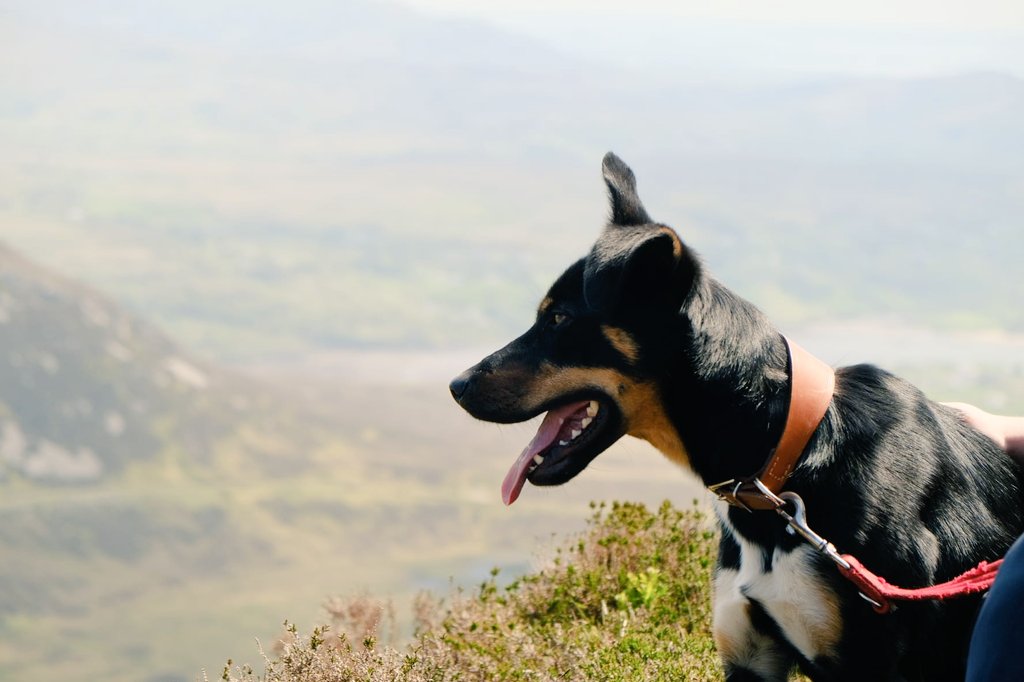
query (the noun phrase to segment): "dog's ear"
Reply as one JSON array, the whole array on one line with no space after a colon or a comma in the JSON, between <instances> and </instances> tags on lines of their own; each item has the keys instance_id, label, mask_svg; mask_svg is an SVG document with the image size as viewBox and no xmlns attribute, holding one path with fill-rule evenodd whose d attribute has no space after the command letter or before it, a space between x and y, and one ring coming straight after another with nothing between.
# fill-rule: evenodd
<instances>
[{"instance_id":1,"label":"dog's ear","mask_svg":"<svg viewBox=\"0 0 1024 682\"><path fill-rule=\"evenodd\" d=\"M671 228L659 224L632 228L609 225L587 258L584 270L584 296L590 307L620 314L652 307L678 310L689 293L699 269L698 262Z\"/></svg>"},{"instance_id":2,"label":"dog's ear","mask_svg":"<svg viewBox=\"0 0 1024 682\"><path fill-rule=\"evenodd\" d=\"M635 176L630 168L612 152L608 152L605 156L602 163L602 170L604 179L609 191L611 207L611 222L618 225L627 226L647 224L651 221L636 192Z\"/></svg>"},{"instance_id":3,"label":"dog's ear","mask_svg":"<svg viewBox=\"0 0 1024 682\"><path fill-rule=\"evenodd\" d=\"M611 151L604 158L602 166L604 178L610 194L612 219L586 259L584 269L584 297L589 307L619 314L652 307L678 309L688 294L699 269L698 262L671 228L652 223L637 194L635 176L629 167Z\"/></svg>"}]
</instances>

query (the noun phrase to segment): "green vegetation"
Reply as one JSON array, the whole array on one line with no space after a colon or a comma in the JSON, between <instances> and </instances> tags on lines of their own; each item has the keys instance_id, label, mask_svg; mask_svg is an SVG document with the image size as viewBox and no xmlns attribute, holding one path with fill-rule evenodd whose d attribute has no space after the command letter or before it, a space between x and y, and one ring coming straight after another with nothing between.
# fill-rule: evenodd
<instances>
[{"instance_id":1,"label":"green vegetation","mask_svg":"<svg viewBox=\"0 0 1024 682\"><path fill-rule=\"evenodd\" d=\"M473 595L457 594L444 606L421 596L416 603L416 633L406 647L384 646L377 641L390 609L365 598L328 603L333 623L302 634L290 623L274 657L266 659L262 673L249 665L224 667L223 679L233 682L339 682L350 680L419 682L429 680L600 680L630 682L641 680L712 680L721 678L710 629L709 581L713 563L715 535L700 510L681 511L665 502L655 513L636 503L597 505L589 529L579 540L558 551L548 567L500 587L495 570Z\"/></svg>"}]
</instances>

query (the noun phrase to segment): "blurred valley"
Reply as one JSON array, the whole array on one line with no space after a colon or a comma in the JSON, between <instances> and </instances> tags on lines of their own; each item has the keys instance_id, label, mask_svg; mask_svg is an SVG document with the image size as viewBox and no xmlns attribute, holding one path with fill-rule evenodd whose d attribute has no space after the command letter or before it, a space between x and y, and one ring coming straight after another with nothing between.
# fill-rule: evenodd
<instances>
[{"instance_id":1,"label":"blurred valley","mask_svg":"<svg viewBox=\"0 0 1024 682\"><path fill-rule=\"evenodd\" d=\"M444 347L487 344L516 332L555 274L590 245L606 214L599 160L611 148L635 168L642 197L653 215L680 230L718 275L785 321L887 315L917 324L1008 328L1023 332L1020 216L1024 214L1024 79L991 72L916 79L827 78L760 85L681 81L584 62L541 44L476 23L439 18L376 2L306 3L303 12L288 13L268 2L177 3L153 17L147 4L55 0L7 9L0 77L7 93L0 108L3 237L32 257L92 284L158 322L186 345L221 361L240 363L335 347Z\"/></svg>"},{"instance_id":2,"label":"blurred valley","mask_svg":"<svg viewBox=\"0 0 1024 682\"><path fill-rule=\"evenodd\" d=\"M476 424L450 401L448 379L525 328L551 279L589 247L607 213L599 159L610 148L632 165L651 215L677 228L718 277L763 307L805 346L835 364L872 361L902 372L937 399L974 401L992 410L1024 413L1024 82L1018 74L968 72L923 78L822 75L800 79L711 80L603 62L473 20L379 2L307 0L288 10L267 1L149 3L49 1L8 3L0 13L0 542L0 679L178 682L217 675L225 659L257 661L255 637L269 648L284 618L310 624L327 595L370 591L402 602L417 591L479 581L494 565L511 575L544 558L551 535L581 529L591 499L704 499L693 481L639 441L620 442L565 489L528 488L514 509L501 506L498 483L534 427Z\"/></svg>"},{"instance_id":3,"label":"blurred valley","mask_svg":"<svg viewBox=\"0 0 1024 682\"><path fill-rule=\"evenodd\" d=\"M200 362L145 322L89 289L37 267L7 249L0 249L0 550L0 671L2 679L194 680L202 668L215 675L228 656L255 658L254 636L270 646L285 617L310 623L328 594L373 592L395 596L401 607L421 588L445 593L450 583L476 582L498 565L515 574L539 558L554 533L580 529L590 498L686 499L700 494L679 471L658 483L659 457L633 442L606 456L573 489L536 491L516 515L502 507L497 487L510 460L530 436L530 427L480 428L450 404L445 379L471 360L463 353L450 356L388 353L389 368L368 376L348 371L339 359L309 367L261 368L250 378ZM356 361L384 368L384 355Z\"/></svg>"}]
</instances>

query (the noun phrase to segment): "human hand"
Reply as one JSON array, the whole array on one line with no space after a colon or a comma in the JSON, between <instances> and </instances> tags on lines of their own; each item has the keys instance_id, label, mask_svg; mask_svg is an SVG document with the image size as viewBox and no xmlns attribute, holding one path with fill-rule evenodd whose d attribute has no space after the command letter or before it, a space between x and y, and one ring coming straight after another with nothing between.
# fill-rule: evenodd
<instances>
[{"instance_id":1,"label":"human hand","mask_svg":"<svg viewBox=\"0 0 1024 682\"><path fill-rule=\"evenodd\" d=\"M960 412L965 421L991 439L1001 448L1020 462L1024 463L1024 417L994 415L968 403L953 402L944 404Z\"/></svg>"}]
</instances>

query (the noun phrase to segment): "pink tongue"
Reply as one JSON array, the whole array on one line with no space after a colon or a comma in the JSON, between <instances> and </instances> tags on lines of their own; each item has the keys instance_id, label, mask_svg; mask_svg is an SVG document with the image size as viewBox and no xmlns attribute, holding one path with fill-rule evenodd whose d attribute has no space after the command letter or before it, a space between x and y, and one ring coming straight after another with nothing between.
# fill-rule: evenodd
<instances>
[{"instance_id":1,"label":"pink tongue","mask_svg":"<svg viewBox=\"0 0 1024 682\"><path fill-rule=\"evenodd\" d=\"M502 498L505 505L511 505L518 497L525 483L528 471L532 464L533 457L551 445L558 436L562 425L567 418L589 405L589 400L551 410L545 416L535 436L519 456L506 475L501 488Z\"/></svg>"}]
</instances>

